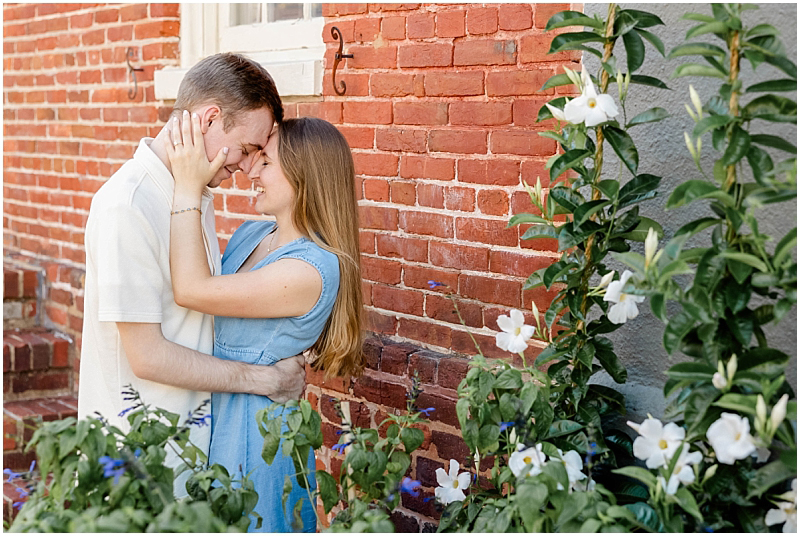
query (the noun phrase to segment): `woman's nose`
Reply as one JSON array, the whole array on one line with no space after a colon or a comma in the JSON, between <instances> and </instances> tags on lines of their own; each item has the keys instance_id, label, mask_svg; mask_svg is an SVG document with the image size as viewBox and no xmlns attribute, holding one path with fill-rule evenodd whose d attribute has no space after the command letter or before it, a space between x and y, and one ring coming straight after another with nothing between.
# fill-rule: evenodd
<instances>
[{"instance_id":1,"label":"woman's nose","mask_svg":"<svg viewBox=\"0 0 800 536\"><path fill-rule=\"evenodd\" d=\"M247 173L247 177L251 180L257 179L259 175L258 171L260 167L256 165L252 165L248 171Z\"/></svg>"}]
</instances>

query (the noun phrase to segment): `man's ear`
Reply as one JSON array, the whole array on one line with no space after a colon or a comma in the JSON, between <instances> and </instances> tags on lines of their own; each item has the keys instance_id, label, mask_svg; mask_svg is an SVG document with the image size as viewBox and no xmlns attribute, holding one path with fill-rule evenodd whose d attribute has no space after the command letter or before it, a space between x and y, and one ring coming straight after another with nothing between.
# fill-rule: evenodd
<instances>
[{"instance_id":1,"label":"man's ear","mask_svg":"<svg viewBox=\"0 0 800 536\"><path fill-rule=\"evenodd\" d=\"M207 133L209 128L214 121L221 121L221 109L216 105L212 105L205 106L199 113L200 117L201 131L204 135Z\"/></svg>"}]
</instances>

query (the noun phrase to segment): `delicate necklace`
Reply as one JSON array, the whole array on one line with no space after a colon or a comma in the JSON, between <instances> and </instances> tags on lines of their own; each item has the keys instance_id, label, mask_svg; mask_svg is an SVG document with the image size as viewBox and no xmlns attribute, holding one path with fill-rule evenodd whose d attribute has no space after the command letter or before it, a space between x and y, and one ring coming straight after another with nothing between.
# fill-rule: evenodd
<instances>
[{"instance_id":1,"label":"delicate necklace","mask_svg":"<svg viewBox=\"0 0 800 536\"><path fill-rule=\"evenodd\" d=\"M272 251L272 247L274 242L277 235L278 227L277 229L277 225L270 233L270 241L267 250L266 255L268 255Z\"/></svg>"}]
</instances>

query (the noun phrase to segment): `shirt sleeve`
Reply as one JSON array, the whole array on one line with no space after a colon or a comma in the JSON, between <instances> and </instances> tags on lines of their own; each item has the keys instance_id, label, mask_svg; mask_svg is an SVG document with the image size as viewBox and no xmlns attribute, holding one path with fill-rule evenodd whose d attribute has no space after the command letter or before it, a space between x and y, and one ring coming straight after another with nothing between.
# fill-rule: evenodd
<instances>
[{"instance_id":1,"label":"shirt sleeve","mask_svg":"<svg viewBox=\"0 0 800 536\"><path fill-rule=\"evenodd\" d=\"M162 295L165 291L165 275L162 266L162 248L156 232L140 211L128 205L119 205L110 207L98 214L95 253L97 261L97 277L99 296L99 321L158 323L162 322Z\"/></svg>"}]
</instances>

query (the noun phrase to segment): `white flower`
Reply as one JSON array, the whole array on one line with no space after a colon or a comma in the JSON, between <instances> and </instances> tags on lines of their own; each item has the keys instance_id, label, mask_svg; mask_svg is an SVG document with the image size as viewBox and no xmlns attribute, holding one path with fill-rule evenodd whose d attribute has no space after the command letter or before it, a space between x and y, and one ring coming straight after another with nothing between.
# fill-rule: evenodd
<instances>
[{"instance_id":1,"label":"white flower","mask_svg":"<svg viewBox=\"0 0 800 536\"><path fill-rule=\"evenodd\" d=\"M575 489L578 482L587 478L585 474L582 472L583 466L583 461L581 457L577 452L573 450L563 453L561 449L557 449L559 456L558 460L563 464L567 472L571 490Z\"/></svg>"},{"instance_id":2,"label":"white flower","mask_svg":"<svg viewBox=\"0 0 800 536\"><path fill-rule=\"evenodd\" d=\"M566 121L566 118L563 111L553 106L548 103L545 104L545 105L551 113L554 118L560 121Z\"/></svg>"},{"instance_id":3,"label":"white flower","mask_svg":"<svg viewBox=\"0 0 800 536\"><path fill-rule=\"evenodd\" d=\"M720 372L715 372L712 377L712 383L716 389L723 390L727 385L727 381L724 376L719 373Z\"/></svg>"},{"instance_id":4,"label":"white flower","mask_svg":"<svg viewBox=\"0 0 800 536\"><path fill-rule=\"evenodd\" d=\"M720 418L707 429L707 438L715 452L720 463L733 464L737 460L744 459L756 450L750 431L750 424L748 420L736 414L722 413Z\"/></svg>"},{"instance_id":5,"label":"white flower","mask_svg":"<svg viewBox=\"0 0 800 536\"><path fill-rule=\"evenodd\" d=\"M466 496L463 491L469 487L470 481L470 475L468 472L458 473L459 465L456 460L450 459L450 465L449 474L445 472L443 468L438 468L435 473L439 487L435 488L435 496L441 503L445 505L452 502L465 500Z\"/></svg>"},{"instance_id":6,"label":"white flower","mask_svg":"<svg viewBox=\"0 0 800 536\"><path fill-rule=\"evenodd\" d=\"M648 418L639 425L628 420L628 425L640 434L634 441L633 446L634 456L642 460L646 460L646 466L650 469L666 466L682 442L685 436L685 430L674 423L663 425L658 419Z\"/></svg>"},{"instance_id":7,"label":"white flower","mask_svg":"<svg viewBox=\"0 0 800 536\"><path fill-rule=\"evenodd\" d=\"M524 318L523 313L518 310L512 310L510 316L504 315L500 315L497 320L497 324L501 328L502 332L496 335L496 345L503 350L515 353L523 352L528 346L526 341L532 337L535 331L533 327L524 324Z\"/></svg>"},{"instance_id":8,"label":"white flower","mask_svg":"<svg viewBox=\"0 0 800 536\"><path fill-rule=\"evenodd\" d=\"M689 485L695 481L695 474L691 466L696 464L702 461L702 453L698 452L689 453L689 445L684 444L672 474L667 482L662 475L657 478L661 483L662 487L668 495L674 495L677 491L679 484Z\"/></svg>"},{"instance_id":9,"label":"white flower","mask_svg":"<svg viewBox=\"0 0 800 536\"><path fill-rule=\"evenodd\" d=\"M601 289L607 287L612 281L615 274L615 270L613 270L603 276L598 286Z\"/></svg>"},{"instance_id":10,"label":"white flower","mask_svg":"<svg viewBox=\"0 0 800 536\"><path fill-rule=\"evenodd\" d=\"M517 451L510 456L508 465L512 472L516 476L534 476L541 473L543 464L545 463L545 455L542 451L542 446L539 442L535 447L525 448L523 444L517 444ZM529 465L532 467L524 474L524 468Z\"/></svg>"},{"instance_id":11,"label":"white flower","mask_svg":"<svg viewBox=\"0 0 800 536\"><path fill-rule=\"evenodd\" d=\"M598 95L587 71L584 69L581 74L583 85L581 96L570 101L565 105L564 114L566 121L575 124L585 123L586 127L593 127L605 122L619 114L615 103L612 97L606 94L602 94Z\"/></svg>"},{"instance_id":12,"label":"white flower","mask_svg":"<svg viewBox=\"0 0 800 536\"><path fill-rule=\"evenodd\" d=\"M658 233L650 226L644 245L645 247L645 270L649 267L651 263L656 262L661 255L656 253L658 244Z\"/></svg>"},{"instance_id":13,"label":"white flower","mask_svg":"<svg viewBox=\"0 0 800 536\"><path fill-rule=\"evenodd\" d=\"M767 525L784 524L782 531L784 533L797 533L797 527L796 490L797 482L796 477L792 482L792 490L780 496L788 501L784 502L775 503L778 508L769 510L764 518Z\"/></svg>"},{"instance_id":14,"label":"white flower","mask_svg":"<svg viewBox=\"0 0 800 536\"><path fill-rule=\"evenodd\" d=\"M630 271L625 269L619 281L614 281L609 284L604 297L604 301L615 302L608 312L608 317L611 322L617 324L622 324L638 315L638 308L636 304L644 301L645 297L621 292L628 280L634 274Z\"/></svg>"}]
</instances>

